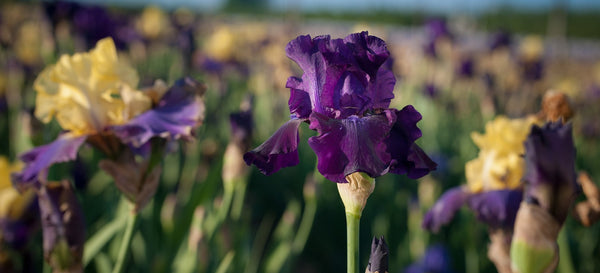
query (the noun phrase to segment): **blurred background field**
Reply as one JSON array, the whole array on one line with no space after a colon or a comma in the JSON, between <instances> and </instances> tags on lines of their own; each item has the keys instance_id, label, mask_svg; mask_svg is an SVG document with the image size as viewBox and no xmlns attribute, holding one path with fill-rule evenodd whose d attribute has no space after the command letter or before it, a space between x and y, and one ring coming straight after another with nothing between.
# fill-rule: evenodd
<instances>
[{"instance_id":1,"label":"blurred background field","mask_svg":"<svg viewBox=\"0 0 600 273\"><path fill-rule=\"evenodd\" d=\"M364 30L385 40L392 55L397 81L392 107L400 108L411 103L422 113L420 146L438 163L438 170L417 181L389 174L377 179L377 185L362 215L360 236L362 269L366 266L372 236L384 236L390 248L390 272L399 272L422 257L428 247L442 245L446 251L438 261L448 261L440 272L496 272L486 254L489 241L485 226L477 221L472 213L464 209L450 225L434 235L421 229L422 217L444 190L465 183L464 164L477 156L477 149L469 134L483 131L486 122L498 115L518 117L539 112L542 94L553 88L569 95L576 112L573 122L578 170L587 171L595 181L600 181L600 118L600 3L591 0L542 2L536 0L526 5L511 1L438 1L412 1L404 6L393 1L377 1L371 6L365 1L333 1L331 5L321 5L316 1L292 1L238 0L195 3L162 1L148 7L139 1L107 2L89 0L78 2L1 1L0 6L0 154L13 163L24 150L53 141L60 129L55 122L45 126L34 118L35 93L31 85L41 70L64 54L90 50L101 37L112 36L122 56L138 69L141 87L150 86L159 78L170 84L187 75L204 82L208 88L205 97L206 117L193 142L179 143L163 161L163 172L157 193L141 214L126 272L344 272L346 263L345 220L336 185L315 173L316 158L305 141L315 133L302 124L299 149L300 164L266 177L253 168L234 193L230 212L223 215L223 205L226 201L222 179L223 154L230 139L229 115L251 100L254 123L251 148L256 147L289 119L287 77L302 75L298 67L285 56L285 45L300 34L342 36ZM49 176L73 180L87 221L86 272L109 272L118 251L120 232L128 214L120 200L120 193L109 176L97 168L101 155L90 148L83 148L76 162L54 166ZM561 262L557 272L600 272L600 224L586 228L569 217L561 236ZM30 264L36 273L47 269L43 264L40 233L15 254L16 269Z\"/></svg>"}]
</instances>

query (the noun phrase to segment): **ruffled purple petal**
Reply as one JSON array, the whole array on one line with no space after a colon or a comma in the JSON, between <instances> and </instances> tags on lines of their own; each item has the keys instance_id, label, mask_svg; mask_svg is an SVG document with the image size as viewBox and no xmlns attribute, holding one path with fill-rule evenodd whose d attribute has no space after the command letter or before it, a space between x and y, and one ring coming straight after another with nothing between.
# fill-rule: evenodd
<instances>
[{"instance_id":1,"label":"ruffled purple petal","mask_svg":"<svg viewBox=\"0 0 600 273\"><path fill-rule=\"evenodd\" d=\"M160 100L155 108L137 116L125 124L111 127L112 131L125 143L138 147L145 143L151 138L157 136L174 139L183 138L191 138L192 128L199 125L202 122L204 114L204 104L201 97L205 91L205 87L200 83L190 78L186 77L177 81L164 95Z\"/></svg>"},{"instance_id":2,"label":"ruffled purple petal","mask_svg":"<svg viewBox=\"0 0 600 273\"><path fill-rule=\"evenodd\" d=\"M244 160L247 165L255 164L261 172L266 175L270 175L282 168L297 165L299 161L297 148L299 139L298 129L299 125L305 120L299 119L292 119L283 125L267 140L255 149L244 154Z\"/></svg>"},{"instance_id":3,"label":"ruffled purple petal","mask_svg":"<svg viewBox=\"0 0 600 273\"><path fill-rule=\"evenodd\" d=\"M311 99L308 93L300 88L304 88L302 84L302 79L295 77L290 77L287 82L286 88L290 88L290 97L288 102L290 113L298 118L303 119L307 119L312 111L311 103Z\"/></svg>"},{"instance_id":4,"label":"ruffled purple petal","mask_svg":"<svg viewBox=\"0 0 600 273\"><path fill-rule=\"evenodd\" d=\"M523 192L520 190L495 190L471 195L468 201L469 208L474 211L478 219L493 228L512 228L521 202L523 197Z\"/></svg>"},{"instance_id":5,"label":"ruffled purple petal","mask_svg":"<svg viewBox=\"0 0 600 273\"><path fill-rule=\"evenodd\" d=\"M328 36L318 36L313 39L309 36L300 36L287 45L286 50L288 57L296 62L304 72L301 78L295 77L289 77L286 87L291 88L291 95L289 103L290 112L301 118L306 118L311 111L326 115L332 118L344 118L354 115L359 115L370 109L383 109L388 107L393 96L393 88L395 84L395 77L391 70L391 63L386 45L381 39L370 35L366 32L349 35L345 40L339 39L332 39ZM310 101L310 112L308 106Z\"/></svg>"},{"instance_id":6,"label":"ruffled purple petal","mask_svg":"<svg viewBox=\"0 0 600 273\"><path fill-rule=\"evenodd\" d=\"M71 161L76 158L77 152L80 146L83 144L87 137L86 135L80 136L74 136L67 133L61 135L54 141L48 144L36 147L20 156L20 158L25 164L25 166L21 172L15 173L12 174L12 178L13 184L18 190L22 192L26 189L33 186L39 186L39 181L45 181L46 177L37 177L42 173L56 163Z\"/></svg>"},{"instance_id":7,"label":"ruffled purple petal","mask_svg":"<svg viewBox=\"0 0 600 273\"><path fill-rule=\"evenodd\" d=\"M433 232L438 232L440 228L450 222L458 211L465 203L471 194L461 187L457 187L446 191L426 214L422 224L423 228Z\"/></svg>"},{"instance_id":8,"label":"ruffled purple petal","mask_svg":"<svg viewBox=\"0 0 600 273\"><path fill-rule=\"evenodd\" d=\"M389 59L390 54L384 41L377 37L368 35L368 32L364 31L363 32L351 34L344 38L344 41L352 50L353 55L361 69L372 77L376 76L377 72L382 64Z\"/></svg>"},{"instance_id":9,"label":"ruffled purple petal","mask_svg":"<svg viewBox=\"0 0 600 273\"><path fill-rule=\"evenodd\" d=\"M387 110L388 113L396 115L396 120L390 132L389 136L385 141L388 151L391 155L390 172L398 174L405 174L412 179L416 179L421 177L436 169L437 164L431 160L419 146L413 143L423 135L416 124L422 117L420 113L415 110L413 106L409 105L400 110Z\"/></svg>"},{"instance_id":10,"label":"ruffled purple petal","mask_svg":"<svg viewBox=\"0 0 600 273\"><path fill-rule=\"evenodd\" d=\"M579 191L579 187L576 181L575 162L576 151L574 145L572 135L572 127L570 123L565 125L560 121L555 123L547 123L543 127L533 126L530 134L525 142L525 149L526 171L523 179L528 185L526 192L526 198L533 198L540 202L542 206L550 212L556 219L560 223L564 222L569 210L571 204Z\"/></svg>"},{"instance_id":11,"label":"ruffled purple petal","mask_svg":"<svg viewBox=\"0 0 600 273\"><path fill-rule=\"evenodd\" d=\"M386 151L386 146L383 140L390 130L394 118L386 115L374 115L363 117L352 116L346 119L332 119L318 113L313 113L310 117L310 128L318 131L318 136L311 137L308 141L318 158L318 170L329 180L340 183L346 183L345 176L355 172L363 172L372 177L376 177L386 173L391 157Z\"/></svg>"}]
</instances>

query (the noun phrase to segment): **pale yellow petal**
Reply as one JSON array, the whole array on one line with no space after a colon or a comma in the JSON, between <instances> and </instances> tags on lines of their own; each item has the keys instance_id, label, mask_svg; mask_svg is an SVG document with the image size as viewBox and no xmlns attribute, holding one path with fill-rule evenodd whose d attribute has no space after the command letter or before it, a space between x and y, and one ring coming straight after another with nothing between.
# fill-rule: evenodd
<instances>
[{"instance_id":1,"label":"pale yellow petal","mask_svg":"<svg viewBox=\"0 0 600 273\"><path fill-rule=\"evenodd\" d=\"M135 70L130 66L119 60L114 42L111 38L106 38L99 41L94 49L87 53L77 53L71 56L63 55L56 64L48 67L39 75L34 84L34 88L37 92L35 116L44 122L48 122L55 118L62 128L76 134L92 134L98 132L111 125L122 124L132 117L121 97L120 90L125 86L136 89L139 79Z\"/></svg>"}]
</instances>

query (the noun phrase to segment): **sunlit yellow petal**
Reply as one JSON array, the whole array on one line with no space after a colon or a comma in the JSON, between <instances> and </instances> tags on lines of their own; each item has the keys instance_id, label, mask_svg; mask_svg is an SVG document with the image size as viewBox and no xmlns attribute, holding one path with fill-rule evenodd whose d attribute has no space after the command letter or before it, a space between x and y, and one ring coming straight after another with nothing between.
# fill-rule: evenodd
<instances>
[{"instance_id":1,"label":"sunlit yellow petal","mask_svg":"<svg viewBox=\"0 0 600 273\"><path fill-rule=\"evenodd\" d=\"M209 37L205 45L205 51L208 55L217 60L221 61L225 61L231 59L233 55L233 51L235 47L235 39L233 31L229 27L225 26L221 26Z\"/></svg>"},{"instance_id":2,"label":"sunlit yellow petal","mask_svg":"<svg viewBox=\"0 0 600 273\"><path fill-rule=\"evenodd\" d=\"M132 114L138 114L150 108L138 104L143 94L138 94L135 100L123 101L121 89L135 89L139 80L137 73L134 69L119 59L113 40L109 37L99 41L94 49L87 53L77 53L71 56L63 55L56 64L45 69L38 77L34 83L34 87L37 92L35 116L43 122L50 122L54 117L62 128L71 131L74 135L85 134L91 134L101 131L107 126L121 124L132 118ZM127 106L132 102L136 106ZM136 109L132 113L131 108Z\"/></svg>"},{"instance_id":3,"label":"sunlit yellow petal","mask_svg":"<svg viewBox=\"0 0 600 273\"><path fill-rule=\"evenodd\" d=\"M531 127L536 121L535 117L531 117L520 119L509 119L503 116L499 116L494 120L487 123L485 129L485 134L475 133L470 134L473 140L480 150L478 157L468 162L465 166L465 170L468 188L473 192L504 189L512 189L520 186L520 182L524 171L525 163L522 156L524 153L524 142L531 129Z\"/></svg>"},{"instance_id":4,"label":"sunlit yellow petal","mask_svg":"<svg viewBox=\"0 0 600 273\"><path fill-rule=\"evenodd\" d=\"M4 157L0 157L0 218L7 217L11 219L15 219L19 217L30 203L34 196L34 192L30 190L20 195L17 190L13 188L10 178L10 173L18 171L23 167L21 163L10 164L8 160Z\"/></svg>"}]
</instances>

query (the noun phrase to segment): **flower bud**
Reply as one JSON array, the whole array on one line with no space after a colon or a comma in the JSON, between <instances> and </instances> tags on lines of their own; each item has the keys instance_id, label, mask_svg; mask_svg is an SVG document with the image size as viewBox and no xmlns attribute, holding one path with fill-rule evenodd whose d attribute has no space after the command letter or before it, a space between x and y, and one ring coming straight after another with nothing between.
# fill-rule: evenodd
<instances>
[{"instance_id":1,"label":"flower bud","mask_svg":"<svg viewBox=\"0 0 600 273\"><path fill-rule=\"evenodd\" d=\"M347 183L337 183L339 193L345 207L346 213L355 214L353 215L361 216L363 210L369 197L373 191L375 186L375 179L364 173L356 172L346 176Z\"/></svg>"},{"instance_id":2,"label":"flower bud","mask_svg":"<svg viewBox=\"0 0 600 273\"><path fill-rule=\"evenodd\" d=\"M379 239L374 236L371 247L371 252L369 260L369 263L365 272L368 273L388 273L388 260L389 252L388 247L382 235Z\"/></svg>"},{"instance_id":3,"label":"flower bud","mask_svg":"<svg viewBox=\"0 0 600 273\"><path fill-rule=\"evenodd\" d=\"M551 214L538 205L522 202L515 223L515 227L513 239L510 251L511 265L513 273L546 273L553 272L558 263L558 246L556 242L561 226Z\"/></svg>"}]
</instances>

